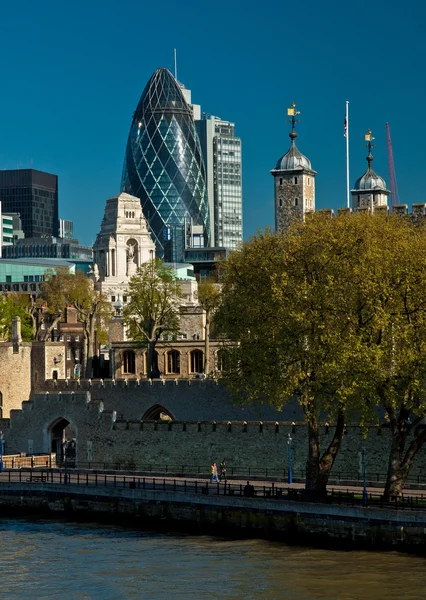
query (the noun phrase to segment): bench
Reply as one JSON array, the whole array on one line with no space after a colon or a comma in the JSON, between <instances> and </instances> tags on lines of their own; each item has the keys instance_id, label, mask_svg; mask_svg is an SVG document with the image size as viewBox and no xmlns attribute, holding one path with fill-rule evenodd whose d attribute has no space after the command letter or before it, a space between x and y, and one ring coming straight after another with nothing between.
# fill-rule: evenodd
<instances>
[{"instance_id":1,"label":"bench","mask_svg":"<svg viewBox=\"0 0 426 600\"><path fill-rule=\"evenodd\" d=\"M47 480L46 476L40 475L33 475L33 476L26 479L27 482L46 482Z\"/></svg>"}]
</instances>

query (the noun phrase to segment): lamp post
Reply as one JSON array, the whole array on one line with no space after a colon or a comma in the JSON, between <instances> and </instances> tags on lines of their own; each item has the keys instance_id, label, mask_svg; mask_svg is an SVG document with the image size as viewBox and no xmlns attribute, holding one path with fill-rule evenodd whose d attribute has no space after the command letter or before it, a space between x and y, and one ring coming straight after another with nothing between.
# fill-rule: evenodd
<instances>
[{"instance_id":1,"label":"lamp post","mask_svg":"<svg viewBox=\"0 0 426 600\"><path fill-rule=\"evenodd\" d=\"M0 472L3 472L4 470L3 456L4 452L4 441L3 432L0 432Z\"/></svg>"},{"instance_id":2,"label":"lamp post","mask_svg":"<svg viewBox=\"0 0 426 600\"><path fill-rule=\"evenodd\" d=\"M367 506L367 494L366 473L366 450L364 447L362 450L362 463L363 483L363 506Z\"/></svg>"},{"instance_id":3,"label":"lamp post","mask_svg":"<svg viewBox=\"0 0 426 600\"><path fill-rule=\"evenodd\" d=\"M288 450L287 454L288 462L288 483L292 485L292 438L290 433L288 433L287 443L288 445Z\"/></svg>"}]
</instances>

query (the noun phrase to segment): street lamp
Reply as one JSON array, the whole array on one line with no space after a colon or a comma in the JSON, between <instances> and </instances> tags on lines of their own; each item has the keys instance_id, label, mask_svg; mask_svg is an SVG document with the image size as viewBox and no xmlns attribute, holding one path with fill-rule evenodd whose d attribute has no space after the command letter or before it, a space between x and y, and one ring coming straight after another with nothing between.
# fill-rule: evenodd
<instances>
[{"instance_id":1,"label":"street lamp","mask_svg":"<svg viewBox=\"0 0 426 600\"><path fill-rule=\"evenodd\" d=\"M4 470L3 456L4 452L4 441L3 432L0 432L0 472L3 472Z\"/></svg>"},{"instance_id":2,"label":"street lamp","mask_svg":"<svg viewBox=\"0 0 426 600\"><path fill-rule=\"evenodd\" d=\"M287 454L288 462L288 483L292 485L292 438L290 433L288 433L287 443L288 445L288 450Z\"/></svg>"},{"instance_id":3,"label":"street lamp","mask_svg":"<svg viewBox=\"0 0 426 600\"><path fill-rule=\"evenodd\" d=\"M363 483L363 506L367 506L367 495L366 474L366 450L364 447L362 450L362 463Z\"/></svg>"}]
</instances>

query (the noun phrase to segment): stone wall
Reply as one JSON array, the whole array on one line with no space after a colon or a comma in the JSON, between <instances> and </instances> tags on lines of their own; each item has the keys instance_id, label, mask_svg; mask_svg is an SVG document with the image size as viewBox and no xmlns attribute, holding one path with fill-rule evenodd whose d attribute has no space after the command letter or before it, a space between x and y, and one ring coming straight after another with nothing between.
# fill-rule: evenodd
<instances>
[{"instance_id":1,"label":"stone wall","mask_svg":"<svg viewBox=\"0 0 426 600\"><path fill-rule=\"evenodd\" d=\"M0 416L9 417L10 410L21 407L22 401L29 398L31 390L31 353L32 347L31 343L21 343L17 347L11 342L1 342L0 347L0 398L2 409Z\"/></svg>"},{"instance_id":2,"label":"stone wall","mask_svg":"<svg viewBox=\"0 0 426 600\"><path fill-rule=\"evenodd\" d=\"M105 409L103 401L90 399L90 393L34 394L32 401L24 402L21 410L12 410L9 423L2 421L7 453L27 452L30 446L34 454L51 452L51 432L53 425L63 418L71 424L75 432L77 444L77 459L80 466L86 466L88 462L132 468L141 468L150 465L154 468L187 466L187 470L199 466L202 473L207 473L211 462L227 458L228 474L234 469L242 476L255 475L264 476L267 468L270 475L283 478L288 462L288 433L292 436L291 448L294 476L303 478L308 447L307 428L304 423L278 422L249 422L239 421L227 422L199 421L148 422L116 420L116 412ZM333 472L341 478L361 477L361 451L365 448L369 481L386 472L390 439L389 429L385 428L369 427L365 439L358 426L348 426ZM411 474L423 481L426 474L426 449L421 449ZM320 437L324 448L329 442L333 433L323 426L320 430Z\"/></svg>"},{"instance_id":3,"label":"stone wall","mask_svg":"<svg viewBox=\"0 0 426 600\"><path fill-rule=\"evenodd\" d=\"M196 421L201 420L276 420L303 421L303 415L300 407L296 400L288 404L283 411L277 411L266 405L255 404L244 407L233 403L227 390L213 380L187 379L155 379L151 381L130 379L126 382L122 379L114 381L110 380L78 381L74 380L64 381L46 381L37 388L41 392L47 391L51 393L76 391L75 393L89 391L93 400L101 400L106 410L115 410L124 420L141 420L148 410L157 405L163 407L176 420Z\"/></svg>"}]
</instances>

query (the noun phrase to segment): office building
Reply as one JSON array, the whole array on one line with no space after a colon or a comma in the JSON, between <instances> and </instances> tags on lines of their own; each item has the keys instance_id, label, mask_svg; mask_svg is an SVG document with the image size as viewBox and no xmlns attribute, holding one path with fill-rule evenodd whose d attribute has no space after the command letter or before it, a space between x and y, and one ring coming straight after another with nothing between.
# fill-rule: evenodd
<instances>
[{"instance_id":1,"label":"office building","mask_svg":"<svg viewBox=\"0 0 426 600\"><path fill-rule=\"evenodd\" d=\"M200 144L193 117L193 110L186 101L181 86L167 69L161 68L155 72L147 83L133 117L126 148L121 187L123 191L140 199L143 212L156 246L156 255L168 262L183 262L185 247L193 245L192 235L198 245L210 245L210 230L205 168Z\"/></svg>"},{"instance_id":2,"label":"office building","mask_svg":"<svg viewBox=\"0 0 426 600\"><path fill-rule=\"evenodd\" d=\"M60 219L59 222L59 238L68 239L73 239L73 221L71 220Z\"/></svg>"},{"instance_id":3,"label":"office building","mask_svg":"<svg viewBox=\"0 0 426 600\"><path fill-rule=\"evenodd\" d=\"M58 236L58 176L32 169L21 169L19 170L0 170L0 199L4 213L19 213L22 221L22 228L26 237L39 237L45 235Z\"/></svg>"},{"instance_id":4,"label":"office building","mask_svg":"<svg viewBox=\"0 0 426 600\"><path fill-rule=\"evenodd\" d=\"M234 249L242 242L242 174L241 151L241 139L235 136L235 124L217 117L203 113L201 120L196 120L196 126L202 149L204 162L206 166L208 198L210 217L210 235L212 246Z\"/></svg>"}]
</instances>

